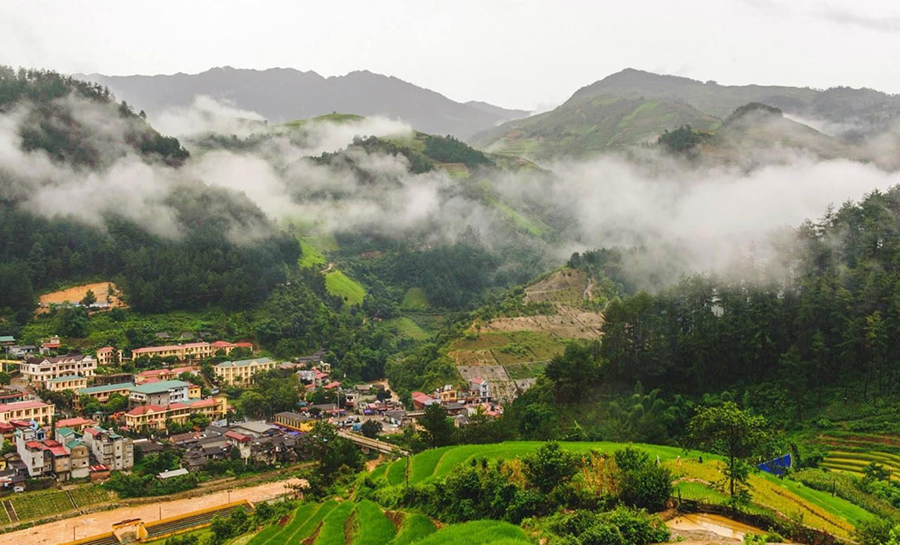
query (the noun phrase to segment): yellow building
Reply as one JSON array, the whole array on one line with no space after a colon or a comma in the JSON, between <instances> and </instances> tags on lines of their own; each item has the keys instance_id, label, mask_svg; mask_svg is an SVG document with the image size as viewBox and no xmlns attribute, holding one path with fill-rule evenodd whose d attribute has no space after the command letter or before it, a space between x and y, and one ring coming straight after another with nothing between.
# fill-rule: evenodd
<instances>
[{"instance_id":1,"label":"yellow building","mask_svg":"<svg viewBox=\"0 0 900 545\"><path fill-rule=\"evenodd\" d=\"M83 388L76 390L76 403L81 396L87 396L97 400L100 404L108 402L111 395L118 394L128 397L131 389L135 387L134 383L128 382L126 383L112 384L106 385Z\"/></svg>"},{"instance_id":2,"label":"yellow building","mask_svg":"<svg viewBox=\"0 0 900 545\"><path fill-rule=\"evenodd\" d=\"M128 429L137 431L151 429L165 429L167 422L183 424L194 414L200 414L208 417L213 420L219 419L225 416L227 409L227 402L225 398L208 398L187 403L174 403L166 406L152 405L144 405L136 407L125 413L125 424Z\"/></svg>"},{"instance_id":3,"label":"yellow building","mask_svg":"<svg viewBox=\"0 0 900 545\"><path fill-rule=\"evenodd\" d=\"M0 404L0 421L4 422L8 422L12 420L33 420L37 421L43 425L48 425L52 422L55 412L55 406L38 401L24 401L5 404Z\"/></svg>"},{"instance_id":4,"label":"yellow building","mask_svg":"<svg viewBox=\"0 0 900 545\"><path fill-rule=\"evenodd\" d=\"M274 421L276 425L303 432L307 432L311 430L315 421L314 419L294 412L282 412L274 415Z\"/></svg>"},{"instance_id":5,"label":"yellow building","mask_svg":"<svg viewBox=\"0 0 900 545\"><path fill-rule=\"evenodd\" d=\"M202 391L200 386L188 383L189 387L188 394L189 399L195 399L199 400L202 395Z\"/></svg>"},{"instance_id":6,"label":"yellow building","mask_svg":"<svg viewBox=\"0 0 900 545\"><path fill-rule=\"evenodd\" d=\"M67 390L75 390L87 387L87 378L76 374L77 375L67 375L48 380L45 384L46 389L50 391L57 392Z\"/></svg>"},{"instance_id":7,"label":"yellow building","mask_svg":"<svg viewBox=\"0 0 900 545\"><path fill-rule=\"evenodd\" d=\"M246 385L252 383L252 378L257 372L274 369L277 363L269 358L254 359L224 362L217 364L214 368L215 374L220 384L229 386L240 385Z\"/></svg>"}]
</instances>

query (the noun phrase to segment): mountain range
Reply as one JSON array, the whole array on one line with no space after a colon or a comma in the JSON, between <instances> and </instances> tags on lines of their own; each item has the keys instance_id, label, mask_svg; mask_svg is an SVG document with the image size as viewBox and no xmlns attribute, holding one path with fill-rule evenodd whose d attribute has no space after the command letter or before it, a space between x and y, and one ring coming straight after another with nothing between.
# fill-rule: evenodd
<instances>
[{"instance_id":1,"label":"mountain range","mask_svg":"<svg viewBox=\"0 0 900 545\"><path fill-rule=\"evenodd\" d=\"M659 135L685 125L710 134L719 134L725 120L740 107L755 102L780 109L786 118L766 131L775 137L756 138L758 143L780 144L785 139L798 148L813 141L816 153L828 149L830 155L852 156L847 147L864 143L868 139L895 129L900 118L900 97L869 89L834 88L826 90L796 87L751 85L729 86L631 69L626 69L580 89L556 109L534 116L508 122L475 135L469 141L480 148L493 153L526 157L539 160L563 156L582 157L599 152L655 142Z\"/></svg>"},{"instance_id":2,"label":"mountain range","mask_svg":"<svg viewBox=\"0 0 900 545\"><path fill-rule=\"evenodd\" d=\"M342 76L324 77L314 72L285 68L259 70L219 67L197 74L110 76L99 74L81 74L76 77L105 85L121 100L125 100L138 110L143 110L152 115L170 108L190 105L198 94L228 100L236 107L258 113L274 124L338 112L369 116L379 115L402 120L419 130L433 134L450 135L463 139L504 122L527 116L528 111L507 109L482 102L473 101L465 103L456 102L441 94L412 84L395 77L377 74L367 71L355 71Z\"/></svg>"}]
</instances>

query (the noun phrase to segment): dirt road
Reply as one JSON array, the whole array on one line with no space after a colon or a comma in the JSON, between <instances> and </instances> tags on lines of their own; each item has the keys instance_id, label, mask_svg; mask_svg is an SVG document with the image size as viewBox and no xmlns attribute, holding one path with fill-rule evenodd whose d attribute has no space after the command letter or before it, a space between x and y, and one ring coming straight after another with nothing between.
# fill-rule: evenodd
<instances>
[{"instance_id":1,"label":"dirt road","mask_svg":"<svg viewBox=\"0 0 900 545\"><path fill-rule=\"evenodd\" d=\"M246 488L237 488L231 491L220 491L197 497L170 501L164 501L97 512L53 522L27 529L0 535L0 545L53 545L79 539L112 531L111 525L124 520L139 518L146 522L150 522L235 501L246 499L252 502L262 501L278 497L287 491L286 485L299 484L300 479L290 479Z\"/></svg>"}]
</instances>

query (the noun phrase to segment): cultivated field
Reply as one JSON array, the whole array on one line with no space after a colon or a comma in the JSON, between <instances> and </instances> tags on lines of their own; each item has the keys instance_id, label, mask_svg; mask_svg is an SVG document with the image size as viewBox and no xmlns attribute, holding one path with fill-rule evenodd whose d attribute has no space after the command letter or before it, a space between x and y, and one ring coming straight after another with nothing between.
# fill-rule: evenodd
<instances>
[{"instance_id":1,"label":"cultivated field","mask_svg":"<svg viewBox=\"0 0 900 545\"><path fill-rule=\"evenodd\" d=\"M93 292L98 302L105 302L109 294L109 286L113 286L116 294L111 296L111 307L128 307L119 297L119 289L112 282L99 282L88 284L80 285L46 294L40 296L40 303L41 309L37 312L49 312L49 305L57 305L67 303L77 303L81 301L89 290Z\"/></svg>"},{"instance_id":2,"label":"cultivated field","mask_svg":"<svg viewBox=\"0 0 900 545\"><path fill-rule=\"evenodd\" d=\"M874 516L863 509L845 500L807 487L798 482L778 479L766 473L756 473L750 477L754 505L752 509L758 512L773 512L801 520L806 524L848 539L854 527L859 523ZM713 503L723 503L728 499L717 484L721 481L721 462L715 456L703 455L704 463L699 463L697 451L688 452L676 447L640 444L635 446L649 453L651 457L659 456L661 462L671 469L677 481L677 489L685 499L700 499ZM537 442L509 442L492 445L468 445L429 450L412 457L410 461L410 484L424 484L448 475L455 466L477 459L519 458L534 452L543 443ZM372 479L385 479L389 484L399 486L405 483L406 459L378 466L372 473ZM594 450L610 454L627 445L607 442L560 443L567 451L585 453Z\"/></svg>"},{"instance_id":3,"label":"cultivated field","mask_svg":"<svg viewBox=\"0 0 900 545\"><path fill-rule=\"evenodd\" d=\"M523 530L509 523L494 521L479 521L444 526L439 529L428 517L418 514L399 512L386 513L376 504L368 500L357 502L332 500L321 504L309 503L301 505L290 517L262 530L251 537L245 536L235 541L248 545L273 545L287 543L300 543L307 545L487 545L494 543L506 545L525 545L529 543Z\"/></svg>"}]
</instances>

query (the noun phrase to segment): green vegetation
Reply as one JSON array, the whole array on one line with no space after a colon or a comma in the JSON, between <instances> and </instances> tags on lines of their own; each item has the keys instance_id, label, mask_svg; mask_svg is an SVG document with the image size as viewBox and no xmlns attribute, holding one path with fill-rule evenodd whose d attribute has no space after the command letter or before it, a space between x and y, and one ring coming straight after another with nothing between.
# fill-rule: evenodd
<instances>
[{"instance_id":1,"label":"green vegetation","mask_svg":"<svg viewBox=\"0 0 900 545\"><path fill-rule=\"evenodd\" d=\"M327 259L324 254L314 247L308 242L302 238L300 238L301 256L298 263L300 267L305 268L326 265L327 263Z\"/></svg>"},{"instance_id":2,"label":"green vegetation","mask_svg":"<svg viewBox=\"0 0 900 545\"><path fill-rule=\"evenodd\" d=\"M325 273L325 280L326 286L329 292L339 297L348 305L354 305L361 304L366 294L366 289L339 270L333 270Z\"/></svg>"},{"instance_id":3,"label":"green vegetation","mask_svg":"<svg viewBox=\"0 0 900 545\"><path fill-rule=\"evenodd\" d=\"M293 129L297 129L302 128L310 124L325 122L337 124L341 124L362 121L365 117L353 114L347 114L334 112L332 113L319 116L307 119L297 120L284 123L282 126Z\"/></svg>"},{"instance_id":4,"label":"green vegetation","mask_svg":"<svg viewBox=\"0 0 900 545\"><path fill-rule=\"evenodd\" d=\"M397 527L387 518L378 505L371 501L364 500L356 504L356 513L355 524L358 525L358 531L352 541L352 545L384 545L392 541L397 533Z\"/></svg>"},{"instance_id":5,"label":"green vegetation","mask_svg":"<svg viewBox=\"0 0 900 545\"><path fill-rule=\"evenodd\" d=\"M417 287L411 287L406 292L403 297L400 307L402 310L411 311L422 311L428 309L428 299L424 289Z\"/></svg>"},{"instance_id":6,"label":"green vegetation","mask_svg":"<svg viewBox=\"0 0 900 545\"><path fill-rule=\"evenodd\" d=\"M402 521L400 528L395 539L390 542L390 545L410 545L428 536L437 530L431 519L421 514L407 514Z\"/></svg>"},{"instance_id":7,"label":"green vegetation","mask_svg":"<svg viewBox=\"0 0 900 545\"><path fill-rule=\"evenodd\" d=\"M666 130L688 125L707 130L716 128L722 123L713 117L684 104L663 100L648 100L636 97L603 95L591 96L576 96L554 110L521 120L511 121L474 137L474 145L491 153L523 156L531 159L544 160L559 156L582 157L608 150L643 144L652 141Z\"/></svg>"},{"instance_id":8,"label":"green vegetation","mask_svg":"<svg viewBox=\"0 0 900 545\"><path fill-rule=\"evenodd\" d=\"M345 525L352 514L355 506L352 502L346 501L338 504L323 520L323 524L314 542L315 545L345 545Z\"/></svg>"},{"instance_id":9,"label":"green vegetation","mask_svg":"<svg viewBox=\"0 0 900 545\"><path fill-rule=\"evenodd\" d=\"M73 510L75 507L65 492L60 490L46 490L37 492L25 493L14 496L10 500L17 515L20 520L40 519L49 517L59 513Z\"/></svg>"}]
</instances>

